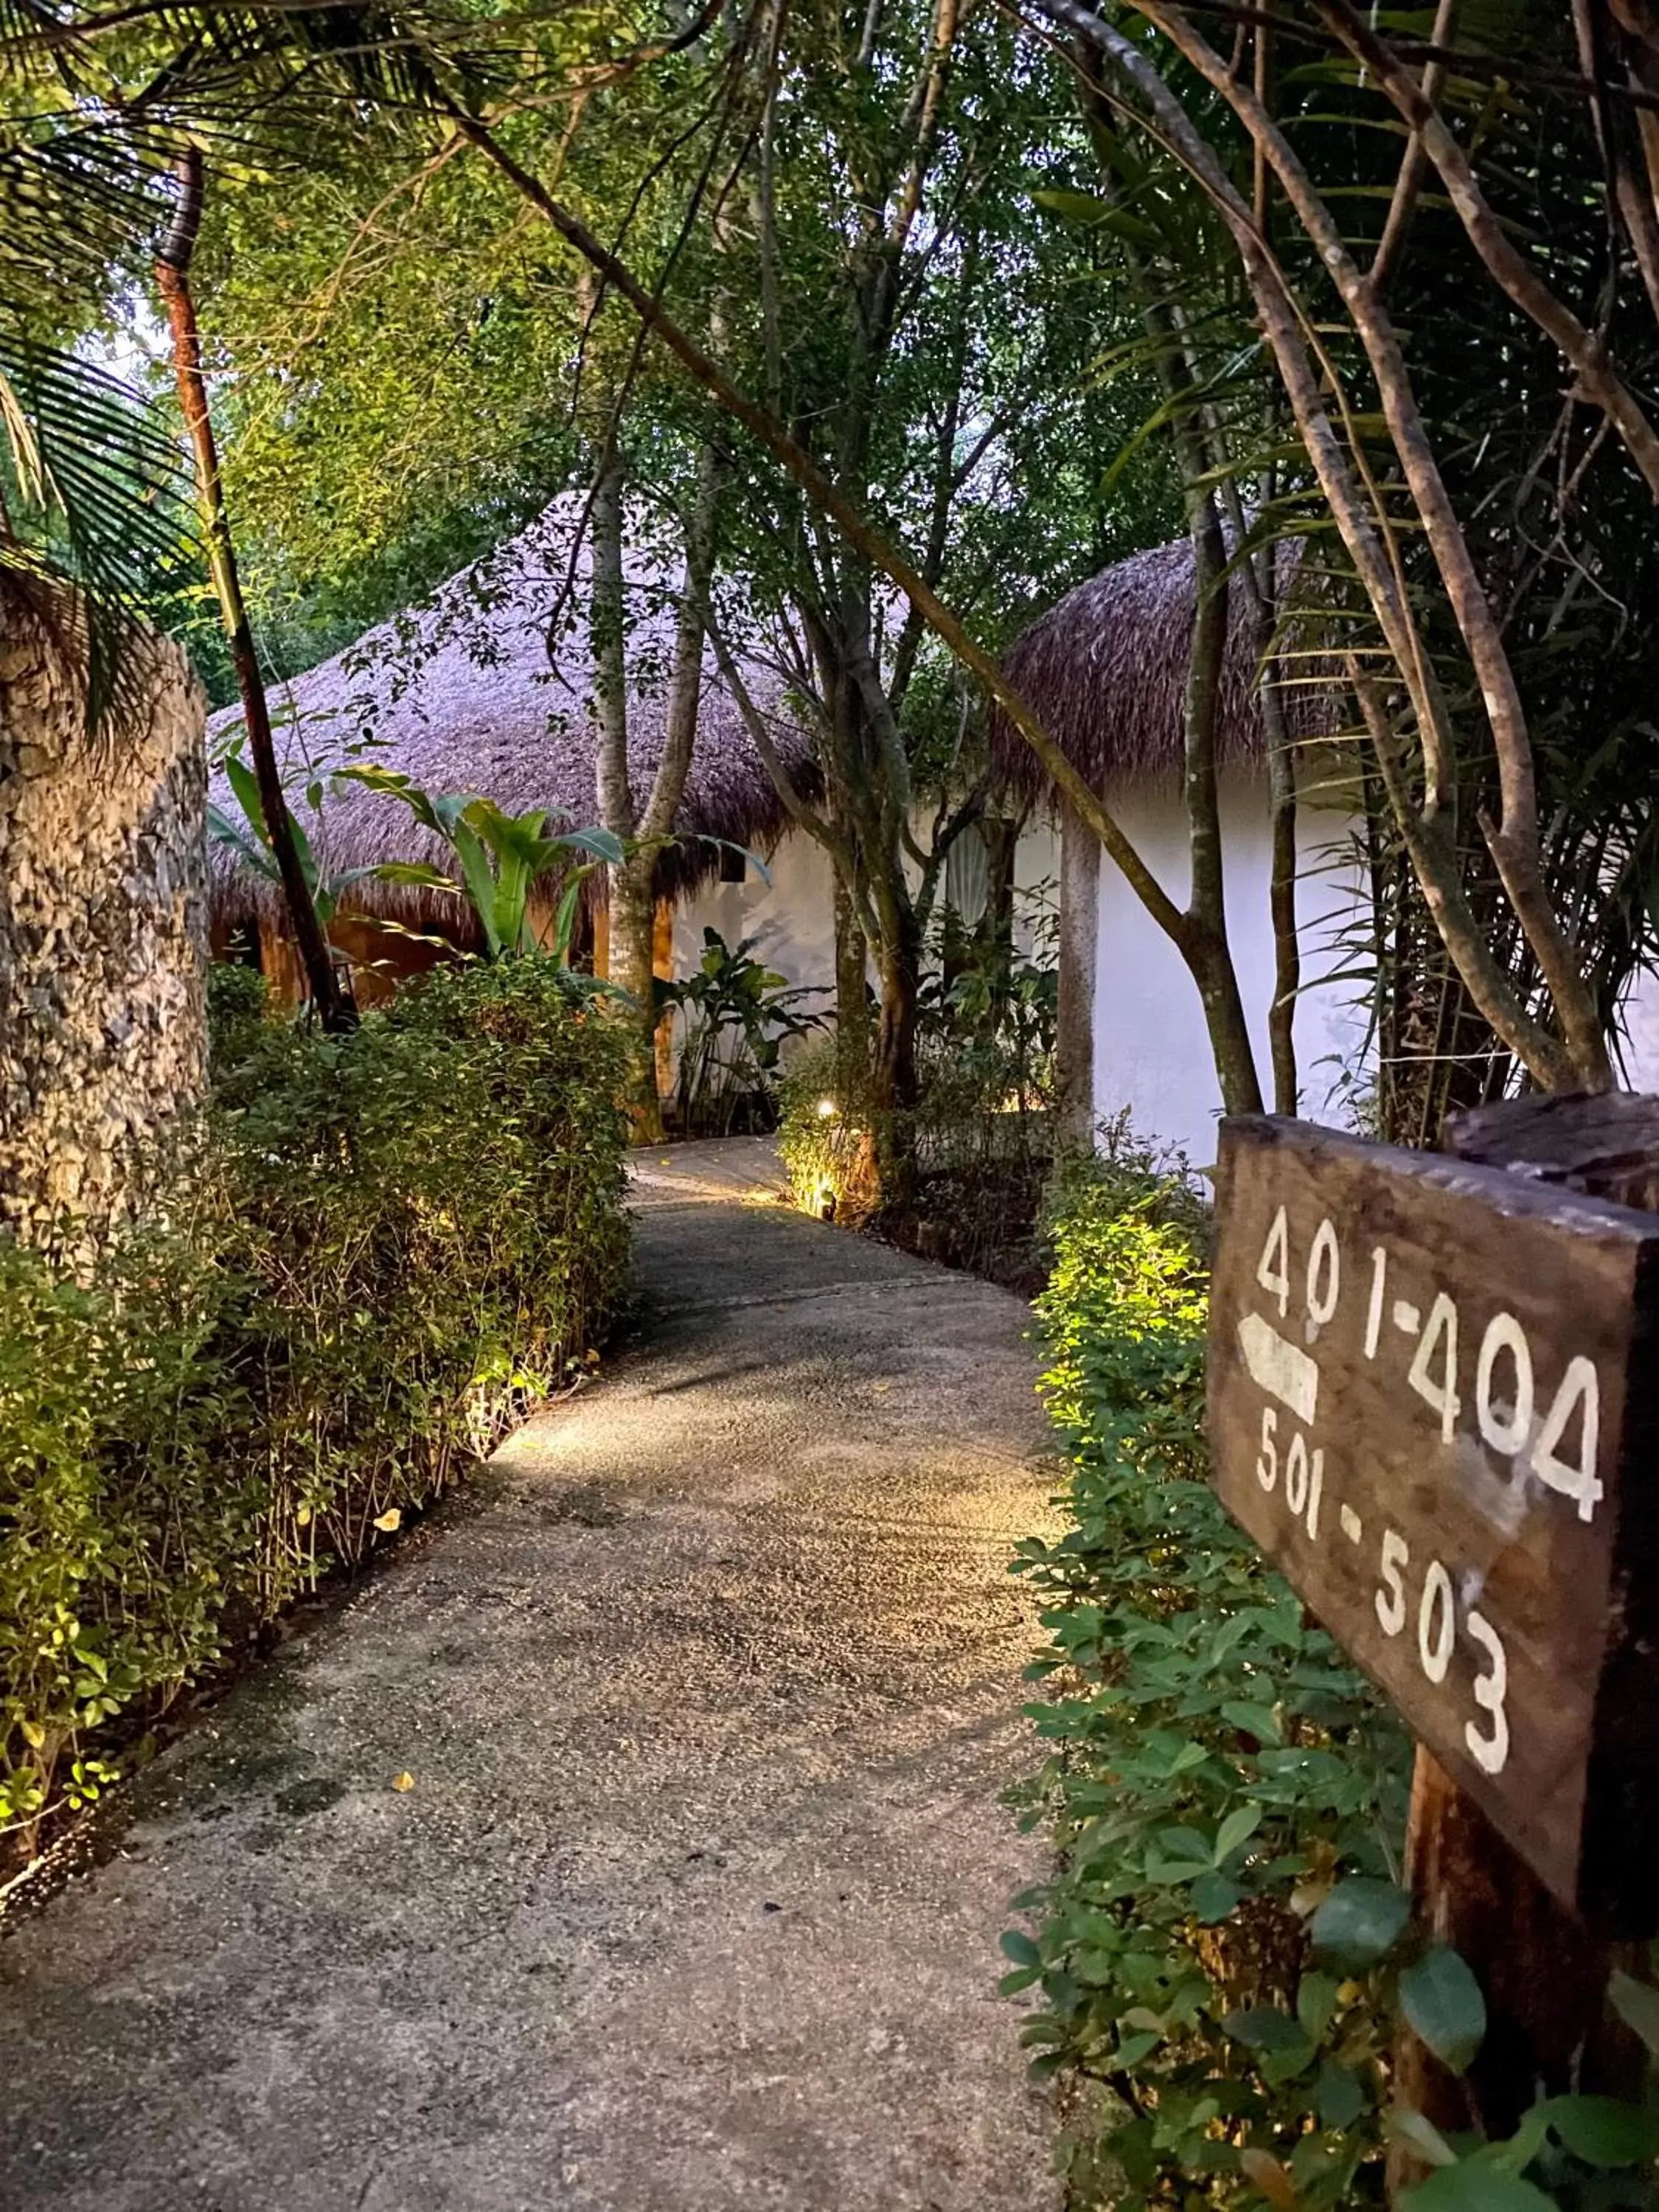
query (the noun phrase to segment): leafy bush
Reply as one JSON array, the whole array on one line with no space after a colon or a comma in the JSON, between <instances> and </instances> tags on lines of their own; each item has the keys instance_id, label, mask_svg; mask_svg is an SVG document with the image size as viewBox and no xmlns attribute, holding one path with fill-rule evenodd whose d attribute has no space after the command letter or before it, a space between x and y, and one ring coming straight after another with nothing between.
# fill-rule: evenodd
<instances>
[{"instance_id":1,"label":"leafy bush","mask_svg":"<svg viewBox=\"0 0 1659 2212\"><path fill-rule=\"evenodd\" d=\"M1018 1566L1041 1594L1048 1644L1032 1670L1046 1688L1032 1715L1052 1750L1030 1792L1026 1819L1049 1826L1060 1870L1023 1902L1039 1915L1036 1936L1011 1931L1009 1990L1035 1990L1040 2004L1023 2031L1041 2072L1063 2072L1081 2094L1068 2156L1074 2203L1201 2205L1268 2197L1314 2208L1382 2198L1380 2112L1393 1993L1382 1947L1334 1972L1312 1953L1306 1918L1346 1875L1395 1891L1392 1849L1402 1831L1408 1746L1389 1711L1222 1510L1208 1485L1202 1433L1206 1208L1185 1177L1120 1135L1115 1152L1065 1180L1053 1209L1054 1276L1038 1306L1052 1360L1043 1389L1073 1458L1065 1534L1023 1545Z\"/></svg>"},{"instance_id":2,"label":"leafy bush","mask_svg":"<svg viewBox=\"0 0 1659 2212\"><path fill-rule=\"evenodd\" d=\"M123 1237L92 1285L66 1284L32 1254L0 1247L0 1828L34 1822L52 1797L94 1795L102 1773L84 1738L111 1716L195 1675L337 1564L353 1564L490 1443L522 1405L556 1387L586 1352L617 1297L626 1261L620 1044L613 1027L574 1004L552 964L531 961L438 970L345 1038L256 1020L236 1030L244 1055L220 1075L210 1109L161 1173L148 1225Z\"/></svg>"},{"instance_id":3,"label":"leafy bush","mask_svg":"<svg viewBox=\"0 0 1659 2212\"><path fill-rule=\"evenodd\" d=\"M878 1113L835 1042L796 1059L781 1085L781 1150L799 1205L819 1216L870 1229L907 1249L1030 1292L1042 1282L1038 1215L1054 1161L1051 1122L1055 971L1020 954L1007 937L989 927L966 935L958 929L946 936L953 968L928 977L921 994L917 1040L920 1096L913 1109Z\"/></svg>"},{"instance_id":4,"label":"leafy bush","mask_svg":"<svg viewBox=\"0 0 1659 2212\"><path fill-rule=\"evenodd\" d=\"M216 961L209 969L208 1003L210 1069L216 1079L253 1051L271 1011L268 987L258 968L240 962Z\"/></svg>"},{"instance_id":5,"label":"leafy bush","mask_svg":"<svg viewBox=\"0 0 1659 2212\"><path fill-rule=\"evenodd\" d=\"M785 1038L800 1039L823 1025L824 1016L801 1003L820 994L813 987L789 987L785 977L753 957L754 939L744 938L732 949L716 929L705 927L703 951L696 971L685 978L657 981L654 988L659 1010L674 1009L683 1017L674 1108L679 1134L690 1137L726 1136L738 1131L769 1130L775 1126L781 1051Z\"/></svg>"}]
</instances>

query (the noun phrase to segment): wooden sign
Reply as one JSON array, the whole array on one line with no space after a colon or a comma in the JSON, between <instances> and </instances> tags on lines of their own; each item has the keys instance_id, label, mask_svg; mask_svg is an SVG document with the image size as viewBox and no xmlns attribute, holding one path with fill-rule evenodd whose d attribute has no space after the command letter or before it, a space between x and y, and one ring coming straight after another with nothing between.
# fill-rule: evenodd
<instances>
[{"instance_id":1,"label":"wooden sign","mask_svg":"<svg viewBox=\"0 0 1659 2212\"><path fill-rule=\"evenodd\" d=\"M1328 1630L1553 1893L1601 1925L1646 1935L1659 1924L1659 1218L1528 1181L1518 1174L1372 1145L1293 1121L1261 1117L1223 1123L1211 1316L1208 1415L1216 1485L1224 1501Z\"/></svg>"}]
</instances>

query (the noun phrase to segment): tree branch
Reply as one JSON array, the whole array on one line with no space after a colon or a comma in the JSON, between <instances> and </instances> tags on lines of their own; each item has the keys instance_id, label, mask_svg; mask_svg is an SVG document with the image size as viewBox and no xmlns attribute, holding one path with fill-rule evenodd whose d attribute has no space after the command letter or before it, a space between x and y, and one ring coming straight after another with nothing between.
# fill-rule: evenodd
<instances>
[{"instance_id":1,"label":"tree branch","mask_svg":"<svg viewBox=\"0 0 1659 2212\"><path fill-rule=\"evenodd\" d=\"M781 465L844 538L908 598L953 655L997 702L1060 793L1101 842L1152 919L1179 945L1184 941L1182 916L1103 800L1093 792L988 653L902 556L889 545L771 413L748 397L670 316L663 305L569 209L551 197L495 138L483 121L454 108L451 118L483 155L503 173L630 306L647 329Z\"/></svg>"},{"instance_id":2,"label":"tree branch","mask_svg":"<svg viewBox=\"0 0 1659 2212\"><path fill-rule=\"evenodd\" d=\"M1472 245L1500 289L1553 340L1577 373L1583 395L1608 415L1650 491L1659 500L1659 437L1634 395L1614 369L1603 342L1584 326L1517 251L1490 204L1461 145L1425 93L1346 0L1315 0L1319 13L1352 54L1363 63L1413 131L1438 173Z\"/></svg>"}]
</instances>

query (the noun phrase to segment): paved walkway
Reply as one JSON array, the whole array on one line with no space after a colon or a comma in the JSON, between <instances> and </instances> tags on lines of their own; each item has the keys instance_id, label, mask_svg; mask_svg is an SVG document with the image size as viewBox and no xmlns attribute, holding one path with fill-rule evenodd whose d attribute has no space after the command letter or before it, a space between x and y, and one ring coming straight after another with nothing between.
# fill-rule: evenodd
<instances>
[{"instance_id":1,"label":"paved walkway","mask_svg":"<svg viewBox=\"0 0 1659 2212\"><path fill-rule=\"evenodd\" d=\"M1034 1867L996 1792L1032 1760L1017 1675L1031 1634L1003 1569L1011 1540L1046 1519L1024 1309L1010 1296L756 1201L765 1152L691 1146L639 1162L640 1268L650 1311L640 1340L592 1389L532 1424L374 1578L248 1681L142 1778L119 1854L0 1940L0 2205L172 2212L1024 2212L1048 2207L1048 2117L1024 2081L1014 2010L993 1993L1005 1901Z\"/></svg>"}]
</instances>

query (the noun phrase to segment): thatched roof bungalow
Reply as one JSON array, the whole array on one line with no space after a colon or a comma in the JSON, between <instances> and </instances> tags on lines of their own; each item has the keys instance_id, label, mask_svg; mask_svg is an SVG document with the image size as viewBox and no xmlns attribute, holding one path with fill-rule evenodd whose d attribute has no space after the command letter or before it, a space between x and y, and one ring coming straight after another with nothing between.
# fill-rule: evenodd
<instances>
[{"instance_id":1,"label":"thatched roof bungalow","mask_svg":"<svg viewBox=\"0 0 1659 2212\"><path fill-rule=\"evenodd\" d=\"M1016 638L1002 665L1063 751L1114 811L1168 891L1184 903L1190 878L1182 784L1185 692L1194 616L1194 562L1184 539L1132 556L1077 586ZM1086 830L1058 808L1040 764L1004 716L992 716L992 755L1012 788L1058 813L1060 891L1060 1054L1068 1115L1075 1134L1128 1107L1142 1133L1181 1144L1197 1164L1212 1159L1219 1095L1195 987L1179 957ZM1218 745L1230 933L1266 1077L1266 1019L1275 974L1268 904L1271 853L1257 658L1243 593L1231 593ZM1320 803L1300 810L1301 908L1309 949L1304 973L1316 979L1342 963L1322 950L1362 894L1344 857L1347 823L1331 809L1326 766L1314 778ZM1358 1066L1365 1033L1344 984L1316 982L1298 997L1296 1023L1307 1111L1319 1112L1343 1069ZM1300 684L1283 691L1290 729L1301 739L1328 731L1328 699Z\"/></svg>"},{"instance_id":2,"label":"thatched roof bungalow","mask_svg":"<svg viewBox=\"0 0 1659 2212\"><path fill-rule=\"evenodd\" d=\"M272 693L271 705L294 805L327 878L392 860L450 866L450 856L399 800L331 775L349 762L401 771L431 793L477 793L514 814L544 808L577 826L598 820L594 740L587 708L592 672L571 574L571 503L561 501L534 526L438 589L426 604L380 625L344 651ZM743 878L740 848L770 854L788 820L711 655L707 658L696 747L676 842L657 863L663 930L711 884ZM331 934L357 968L360 996L382 996L392 978L429 964L442 951L407 936L413 930L468 946L474 934L470 908L441 890L368 878L347 891ZM643 549L629 561L630 779L637 803L648 790L662 752L674 577L671 566ZM212 925L220 946L250 925L267 973L286 988L298 989L280 890L223 843L210 851ZM756 668L747 677L794 776L810 791L814 775L807 739L785 708L776 677ZM240 710L226 709L209 726L221 750L240 730ZM214 771L212 799L234 821L240 814L221 766ZM560 601L573 605L573 619L555 625ZM597 949L603 965L603 907ZM759 902L776 905L757 883Z\"/></svg>"},{"instance_id":3,"label":"thatched roof bungalow","mask_svg":"<svg viewBox=\"0 0 1659 2212\"><path fill-rule=\"evenodd\" d=\"M1004 672L1040 716L1048 733L1093 788L1103 793L1171 779L1182 768L1186 680L1194 623L1194 563L1190 543L1184 538L1131 556L1077 586L1020 633L1003 659ZM1218 751L1224 771L1260 772L1266 762L1254 646L1241 593L1230 595L1228 648L1224 660ZM996 712L990 725L993 759L1012 788L1027 799L1052 797L1039 762L1005 715Z\"/></svg>"}]
</instances>

